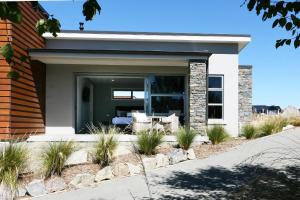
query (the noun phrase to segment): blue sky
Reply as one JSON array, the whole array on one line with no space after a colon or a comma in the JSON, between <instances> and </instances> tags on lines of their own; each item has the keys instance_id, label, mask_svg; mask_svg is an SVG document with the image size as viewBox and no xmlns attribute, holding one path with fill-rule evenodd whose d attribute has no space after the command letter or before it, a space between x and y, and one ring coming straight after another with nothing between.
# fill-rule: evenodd
<instances>
[{"instance_id":1,"label":"blue sky","mask_svg":"<svg viewBox=\"0 0 300 200\"><path fill-rule=\"evenodd\" d=\"M253 12L249 12L245 7L239 7L244 0L174 0L100 0L102 11L92 22L85 22L85 30L135 31L164 32L210 33L252 34L252 42L240 53L240 64L249 64L253 65L253 104L273 104L282 106L293 105L300 107L300 65L299 61L300 55L300 48L296 50L292 47L284 47L276 50L274 46L275 40L287 36L286 32L280 29L271 29L271 22L263 22ZM41 3L46 10L60 20L63 29L78 29L80 21L85 21L81 13L83 1L56 1Z\"/></svg>"}]
</instances>

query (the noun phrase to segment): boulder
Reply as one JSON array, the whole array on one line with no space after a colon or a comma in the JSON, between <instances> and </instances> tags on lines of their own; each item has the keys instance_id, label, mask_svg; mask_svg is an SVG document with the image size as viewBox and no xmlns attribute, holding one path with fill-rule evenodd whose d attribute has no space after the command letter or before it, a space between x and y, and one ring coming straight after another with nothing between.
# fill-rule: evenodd
<instances>
[{"instance_id":1,"label":"boulder","mask_svg":"<svg viewBox=\"0 0 300 200\"><path fill-rule=\"evenodd\" d=\"M62 178L58 177L53 177L47 181L46 184L46 189L49 193L63 190L66 188L66 184L64 180Z\"/></svg>"},{"instance_id":2,"label":"boulder","mask_svg":"<svg viewBox=\"0 0 300 200\"><path fill-rule=\"evenodd\" d=\"M112 170L110 166L106 166L108 167L105 167L99 171L97 173L95 177L95 181L98 182L102 181L103 180L107 180L112 178L113 177Z\"/></svg>"},{"instance_id":3,"label":"boulder","mask_svg":"<svg viewBox=\"0 0 300 200\"><path fill-rule=\"evenodd\" d=\"M175 149L173 152L169 153L169 157L170 163L171 165L187 160L187 156L182 149Z\"/></svg>"},{"instance_id":4,"label":"boulder","mask_svg":"<svg viewBox=\"0 0 300 200\"><path fill-rule=\"evenodd\" d=\"M23 197L26 195L26 191L27 192L25 187L23 186L19 186L17 190L16 195L18 197Z\"/></svg>"},{"instance_id":5,"label":"boulder","mask_svg":"<svg viewBox=\"0 0 300 200\"><path fill-rule=\"evenodd\" d=\"M196 159L196 157L193 149L191 148L186 151L187 157L187 159L191 160Z\"/></svg>"},{"instance_id":6,"label":"boulder","mask_svg":"<svg viewBox=\"0 0 300 200\"><path fill-rule=\"evenodd\" d=\"M283 128L282 130L284 131L289 130L294 128L294 126L292 125L288 125L284 127Z\"/></svg>"},{"instance_id":7,"label":"boulder","mask_svg":"<svg viewBox=\"0 0 300 200\"><path fill-rule=\"evenodd\" d=\"M157 169L159 167L163 167L169 165L169 160L168 156L167 156L163 154L157 154L155 158L156 160L156 165Z\"/></svg>"},{"instance_id":8,"label":"boulder","mask_svg":"<svg viewBox=\"0 0 300 200\"><path fill-rule=\"evenodd\" d=\"M30 196L34 196L33 197L47 194L47 189L46 191L45 185L43 180L36 180L38 179L34 180L28 184L25 188L26 188L27 192Z\"/></svg>"},{"instance_id":9,"label":"boulder","mask_svg":"<svg viewBox=\"0 0 300 200\"><path fill-rule=\"evenodd\" d=\"M146 171L148 171L156 168L156 158L144 158L143 157L142 162Z\"/></svg>"},{"instance_id":10,"label":"boulder","mask_svg":"<svg viewBox=\"0 0 300 200\"><path fill-rule=\"evenodd\" d=\"M70 165L74 165L83 164L88 162L88 152L85 150L81 149L81 150L76 151L73 153L71 155L66 161L66 166Z\"/></svg>"},{"instance_id":11,"label":"boulder","mask_svg":"<svg viewBox=\"0 0 300 200\"><path fill-rule=\"evenodd\" d=\"M95 176L87 173L83 173L85 174L78 174L71 180L70 185L71 186L77 188L85 187L93 184L95 179Z\"/></svg>"},{"instance_id":12,"label":"boulder","mask_svg":"<svg viewBox=\"0 0 300 200\"><path fill-rule=\"evenodd\" d=\"M128 176L129 174L129 170L128 165L127 165L123 163L119 163L115 165L113 169L113 175L118 176Z\"/></svg>"},{"instance_id":13,"label":"boulder","mask_svg":"<svg viewBox=\"0 0 300 200\"><path fill-rule=\"evenodd\" d=\"M130 175L133 175L140 174L141 170L141 167L136 165L130 164L132 163L127 163L128 168Z\"/></svg>"}]
</instances>

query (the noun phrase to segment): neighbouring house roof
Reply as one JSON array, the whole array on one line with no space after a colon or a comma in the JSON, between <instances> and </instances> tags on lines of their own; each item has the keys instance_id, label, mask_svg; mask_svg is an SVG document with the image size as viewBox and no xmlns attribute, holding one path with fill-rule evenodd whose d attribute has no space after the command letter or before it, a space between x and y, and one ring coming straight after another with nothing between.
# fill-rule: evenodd
<instances>
[{"instance_id":1,"label":"neighbouring house roof","mask_svg":"<svg viewBox=\"0 0 300 200\"><path fill-rule=\"evenodd\" d=\"M274 105L270 106L264 105L254 105L253 107L253 111L258 112L256 113L266 112L267 110L270 111L280 111L282 110L280 106L276 106Z\"/></svg>"},{"instance_id":2,"label":"neighbouring house roof","mask_svg":"<svg viewBox=\"0 0 300 200\"><path fill-rule=\"evenodd\" d=\"M229 44L238 44L238 50L241 51L251 40L251 36L246 34L208 34L186 33L172 33L150 32L130 32L108 31L88 31L68 30L64 30L59 33L57 37L54 37L51 33L47 33L43 34L43 38L51 40L51 39L78 40L92 40L125 41L133 41L156 42L179 42L202 43L206 43Z\"/></svg>"}]
</instances>

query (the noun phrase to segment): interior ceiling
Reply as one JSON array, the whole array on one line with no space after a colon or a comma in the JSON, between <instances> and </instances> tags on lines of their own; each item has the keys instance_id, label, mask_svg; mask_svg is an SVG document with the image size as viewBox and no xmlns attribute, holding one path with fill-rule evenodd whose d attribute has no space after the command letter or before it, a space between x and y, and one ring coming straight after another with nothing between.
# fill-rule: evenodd
<instances>
[{"instance_id":1,"label":"interior ceiling","mask_svg":"<svg viewBox=\"0 0 300 200\"><path fill-rule=\"evenodd\" d=\"M129 83L138 84L144 84L144 78L140 77L120 77L109 76L105 77L86 77L89 78L93 83L98 84L110 83L127 84L131 84Z\"/></svg>"}]
</instances>

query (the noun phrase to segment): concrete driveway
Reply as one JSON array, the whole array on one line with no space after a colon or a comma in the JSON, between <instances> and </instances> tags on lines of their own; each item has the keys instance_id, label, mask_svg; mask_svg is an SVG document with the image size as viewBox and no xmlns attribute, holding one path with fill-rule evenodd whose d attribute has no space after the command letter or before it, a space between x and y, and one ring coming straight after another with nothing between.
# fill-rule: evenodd
<instances>
[{"instance_id":1,"label":"concrete driveway","mask_svg":"<svg viewBox=\"0 0 300 200\"><path fill-rule=\"evenodd\" d=\"M141 176L136 176L106 181L94 188L84 188L73 191L52 194L37 198L34 200L48 200L52 199L69 200L109 200L116 199L120 200L135 199L149 199L150 194L153 199L188 199L192 200L201 199L300 199L300 128L296 128L281 133L247 142L224 153L209 157L207 159L188 161L175 165L151 171L148 174L149 188L146 184L145 177Z\"/></svg>"}]
</instances>

